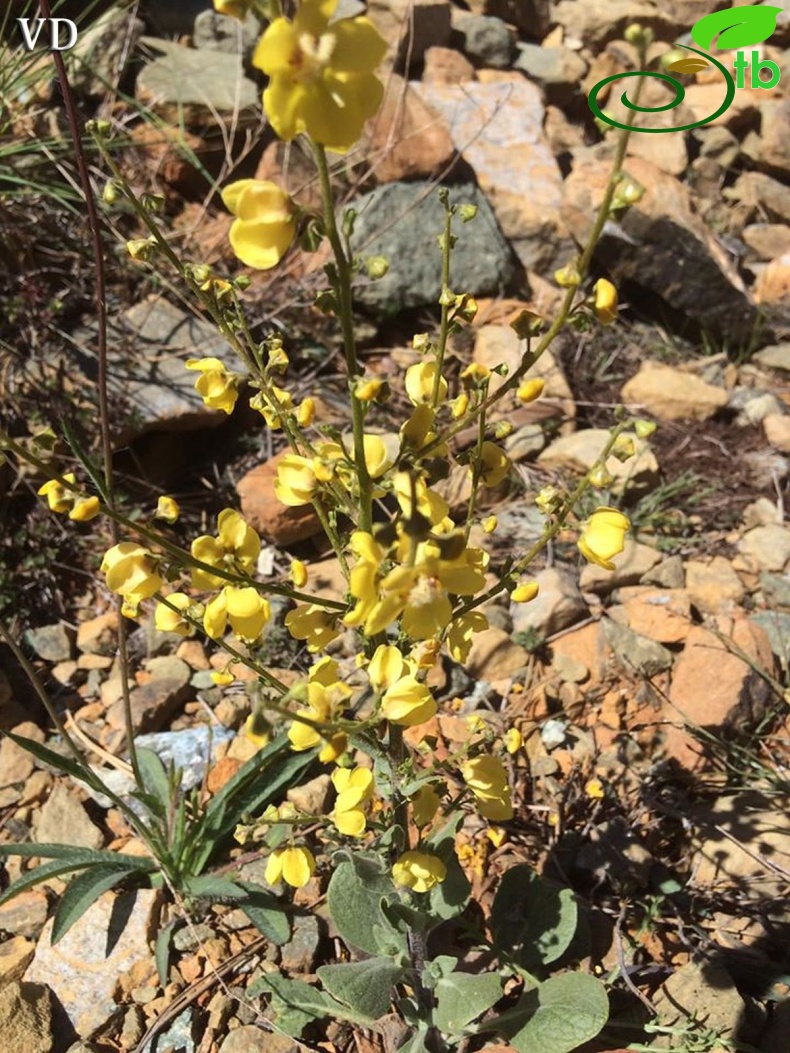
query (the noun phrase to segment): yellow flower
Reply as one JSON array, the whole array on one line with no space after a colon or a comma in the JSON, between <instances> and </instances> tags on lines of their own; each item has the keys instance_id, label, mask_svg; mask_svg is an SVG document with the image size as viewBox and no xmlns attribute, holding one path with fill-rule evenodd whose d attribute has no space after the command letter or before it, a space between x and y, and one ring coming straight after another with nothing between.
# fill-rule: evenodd
<instances>
[{"instance_id":1,"label":"yellow flower","mask_svg":"<svg viewBox=\"0 0 790 1053\"><path fill-rule=\"evenodd\" d=\"M427 640L439 635L449 624L453 612L449 594L472 595L484 586L485 578L481 566L486 554L463 545L458 555L448 559L442 558L440 548L433 542L420 543L417 547L416 558L412 565L398 565L382 577L381 566L385 553L370 535L358 531L351 538L351 549L361 557L350 573L349 591L358 603L342 620L349 627L363 626L367 636L377 635L399 617L404 631L414 640Z\"/></svg>"},{"instance_id":2,"label":"yellow flower","mask_svg":"<svg viewBox=\"0 0 790 1053\"><path fill-rule=\"evenodd\" d=\"M270 618L270 604L254 587L239 587L226 586L206 605L203 622L206 634L213 639L221 638L229 622L233 631L240 639L250 642L257 640Z\"/></svg>"},{"instance_id":3,"label":"yellow flower","mask_svg":"<svg viewBox=\"0 0 790 1053\"><path fill-rule=\"evenodd\" d=\"M168 605L160 601L156 606L154 619L156 629L163 632L172 632L184 637L192 635L195 631L194 626L183 617L183 612L189 608L193 601L187 594L176 592L167 596ZM173 611L172 606L178 609Z\"/></svg>"},{"instance_id":4,"label":"yellow flower","mask_svg":"<svg viewBox=\"0 0 790 1053\"><path fill-rule=\"evenodd\" d=\"M495 848L500 848L507 838L507 833L503 828L494 826L487 827L486 835Z\"/></svg>"},{"instance_id":5,"label":"yellow flower","mask_svg":"<svg viewBox=\"0 0 790 1053\"><path fill-rule=\"evenodd\" d=\"M278 462L275 483L275 493L279 501L286 506L293 507L310 504L317 485L314 462L298 454L287 453Z\"/></svg>"},{"instance_id":6,"label":"yellow flower","mask_svg":"<svg viewBox=\"0 0 790 1053\"><path fill-rule=\"evenodd\" d=\"M534 378L529 380L525 380L518 388L516 394L518 399L524 403L529 403L539 398L543 391L545 386L545 381L541 378Z\"/></svg>"},{"instance_id":7,"label":"yellow flower","mask_svg":"<svg viewBox=\"0 0 790 1053\"><path fill-rule=\"evenodd\" d=\"M393 489L402 512L409 519L412 515L412 493L416 494L416 501L417 511L427 519L432 526L436 526L449 515L449 505L443 498L428 487L425 481L421 476L417 476L413 481L410 472L403 471L395 473L393 480Z\"/></svg>"},{"instance_id":8,"label":"yellow flower","mask_svg":"<svg viewBox=\"0 0 790 1053\"><path fill-rule=\"evenodd\" d=\"M584 788L586 795L592 799L600 800L604 798L605 794L605 790L602 782L599 778L595 777L587 781Z\"/></svg>"},{"instance_id":9,"label":"yellow flower","mask_svg":"<svg viewBox=\"0 0 790 1053\"><path fill-rule=\"evenodd\" d=\"M135 613L141 601L150 597L162 587L163 580L157 570L157 560L149 550L135 542L127 541L114 546L105 553L100 569L105 575L108 588L123 597L128 611Z\"/></svg>"},{"instance_id":10,"label":"yellow flower","mask_svg":"<svg viewBox=\"0 0 790 1053\"><path fill-rule=\"evenodd\" d=\"M480 814L485 818L497 821L512 819L513 811L506 772L499 758L490 755L477 757L468 761L462 766L461 773L464 781L476 798Z\"/></svg>"},{"instance_id":11,"label":"yellow flower","mask_svg":"<svg viewBox=\"0 0 790 1053\"><path fill-rule=\"evenodd\" d=\"M362 377L356 383L354 389L354 395L360 401L367 402L376 401L388 386L386 380L379 378L370 378Z\"/></svg>"},{"instance_id":12,"label":"yellow flower","mask_svg":"<svg viewBox=\"0 0 790 1053\"><path fill-rule=\"evenodd\" d=\"M200 371L201 375L196 382L195 387L202 398L205 405L213 409L218 409L228 414L232 413L238 396L237 386L239 378L227 369L220 359L212 356L200 359L188 359L185 364L187 369Z\"/></svg>"},{"instance_id":13,"label":"yellow flower","mask_svg":"<svg viewBox=\"0 0 790 1053\"><path fill-rule=\"evenodd\" d=\"M74 492L65 487L59 480L52 479L46 482L38 489L38 494L47 497L49 509L58 514L66 513L72 508L75 496ZM68 473L62 477L69 483L75 483L75 477L73 473Z\"/></svg>"},{"instance_id":14,"label":"yellow flower","mask_svg":"<svg viewBox=\"0 0 790 1053\"><path fill-rule=\"evenodd\" d=\"M613 284L606 279L602 278L594 284L594 312L598 320L604 325L609 325L617 319L618 301L617 290Z\"/></svg>"},{"instance_id":15,"label":"yellow flower","mask_svg":"<svg viewBox=\"0 0 790 1053\"><path fill-rule=\"evenodd\" d=\"M434 716L437 710L437 705L429 689L412 675L407 675L398 680L383 693L381 705L381 716L398 726L413 727L426 722Z\"/></svg>"},{"instance_id":16,"label":"yellow flower","mask_svg":"<svg viewBox=\"0 0 790 1053\"><path fill-rule=\"evenodd\" d=\"M539 589L539 584L534 580L529 582L523 582L514 589L511 594L511 599L517 603L525 603L530 602L538 595Z\"/></svg>"},{"instance_id":17,"label":"yellow flower","mask_svg":"<svg viewBox=\"0 0 790 1053\"><path fill-rule=\"evenodd\" d=\"M337 732L324 735L314 724L329 724L339 716L345 706L352 689L339 680L337 663L326 656L310 668L307 689L308 707L296 710L296 716L308 718L311 723L295 718L288 731L288 736L294 751L302 751L323 744L318 759L324 763L334 761L347 750L347 738L345 733Z\"/></svg>"},{"instance_id":18,"label":"yellow flower","mask_svg":"<svg viewBox=\"0 0 790 1053\"><path fill-rule=\"evenodd\" d=\"M409 851L402 854L392 868L393 881L397 885L406 887L417 893L426 893L446 878L446 868L441 859L431 854L418 851Z\"/></svg>"},{"instance_id":19,"label":"yellow flower","mask_svg":"<svg viewBox=\"0 0 790 1053\"><path fill-rule=\"evenodd\" d=\"M230 228L229 237L233 252L245 265L258 269L270 269L276 265L292 243L296 231L295 208L289 195L272 182L254 179L243 179L230 184L222 190L222 200L228 210L236 217Z\"/></svg>"},{"instance_id":20,"label":"yellow flower","mask_svg":"<svg viewBox=\"0 0 790 1053\"><path fill-rule=\"evenodd\" d=\"M421 829L429 825L435 816L440 806L440 797L432 786L426 785L410 798L413 819L416 826Z\"/></svg>"},{"instance_id":21,"label":"yellow flower","mask_svg":"<svg viewBox=\"0 0 790 1053\"><path fill-rule=\"evenodd\" d=\"M453 620L448 629L447 638L448 649L451 656L455 661L462 664L466 662L472 645L474 635L488 628L489 623L485 615L478 611L470 611Z\"/></svg>"},{"instance_id":22,"label":"yellow flower","mask_svg":"<svg viewBox=\"0 0 790 1053\"><path fill-rule=\"evenodd\" d=\"M85 498L81 497L76 499L73 507L69 513L69 519L80 522L86 522L94 518L100 513L101 509L99 498L95 496Z\"/></svg>"},{"instance_id":23,"label":"yellow flower","mask_svg":"<svg viewBox=\"0 0 790 1053\"><path fill-rule=\"evenodd\" d=\"M406 394L415 406L431 403L433 399L433 389L438 368L438 364L434 359L412 365L406 370L405 383ZM439 403L445 402L448 391L448 383L443 377L439 379L438 398Z\"/></svg>"},{"instance_id":24,"label":"yellow flower","mask_svg":"<svg viewBox=\"0 0 790 1053\"><path fill-rule=\"evenodd\" d=\"M180 509L178 504L172 497L165 495L161 495L158 500L157 508L154 514L154 518L161 519L171 524L178 520L180 513Z\"/></svg>"},{"instance_id":25,"label":"yellow flower","mask_svg":"<svg viewBox=\"0 0 790 1053\"><path fill-rule=\"evenodd\" d=\"M308 650L313 653L321 650L325 647L339 635L336 625L336 616L327 611L323 608L313 604L299 604L286 615L285 622L286 627L294 639L306 641Z\"/></svg>"},{"instance_id":26,"label":"yellow flower","mask_svg":"<svg viewBox=\"0 0 790 1053\"><path fill-rule=\"evenodd\" d=\"M510 460L501 448L494 443L486 440L482 445L480 456L480 478L485 486L496 486L504 480L510 470Z\"/></svg>"},{"instance_id":27,"label":"yellow flower","mask_svg":"<svg viewBox=\"0 0 790 1053\"><path fill-rule=\"evenodd\" d=\"M372 772L366 768L358 767L354 769L336 768L331 777L333 785L338 795L331 818L340 832L348 836L359 837L365 832L366 818L365 808L373 797L374 789L374 781Z\"/></svg>"},{"instance_id":28,"label":"yellow flower","mask_svg":"<svg viewBox=\"0 0 790 1053\"><path fill-rule=\"evenodd\" d=\"M248 525L241 514L232 509L225 509L219 514L217 522L218 532L216 537L205 535L200 536L191 543L191 554L193 558L214 567L250 576L255 571L261 547L260 538L253 528ZM223 583L222 578L200 569L196 569L192 571L193 582L196 588L211 589L220 587Z\"/></svg>"},{"instance_id":29,"label":"yellow flower","mask_svg":"<svg viewBox=\"0 0 790 1053\"><path fill-rule=\"evenodd\" d=\"M359 139L364 121L376 113L383 94L383 85L372 73L386 53L386 44L370 21L364 17L348 18L329 24L338 0L302 0L292 23L281 17L274 20L263 35L253 56L252 63L269 76L270 82L263 95L264 108L275 132L281 139L291 140L303 131L334 152L345 152Z\"/></svg>"},{"instance_id":30,"label":"yellow flower","mask_svg":"<svg viewBox=\"0 0 790 1053\"><path fill-rule=\"evenodd\" d=\"M400 651L395 645L382 645L378 646L371 659L367 670L370 683L374 690L380 693L388 688L410 672L409 666Z\"/></svg>"},{"instance_id":31,"label":"yellow flower","mask_svg":"<svg viewBox=\"0 0 790 1053\"><path fill-rule=\"evenodd\" d=\"M399 451L399 438L395 435L379 435L365 434L363 438L365 462L371 478L376 479L384 475L395 462Z\"/></svg>"},{"instance_id":32,"label":"yellow flower","mask_svg":"<svg viewBox=\"0 0 790 1053\"><path fill-rule=\"evenodd\" d=\"M275 849L269 857L264 874L265 880L271 885L277 884L280 880L284 880L287 884L295 888L300 888L306 885L314 873L316 868L315 860L311 852L304 846L290 846Z\"/></svg>"},{"instance_id":33,"label":"yellow flower","mask_svg":"<svg viewBox=\"0 0 790 1053\"><path fill-rule=\"evenodd\" d=\"M601 507L595 511L585 524L578 545L579 550L588 561L609 570L616 569L612 558L623 551L625 543L625 535L631 526L629 520L621 511L608 507Z\"/></svg>"},{"instance_id":34,"label":"yellow flower","mask_svg":"<svg viewBox=\"0 0 790 1053\"><path fill-rule=\"evenodd\" d=\"M493 533L496 529L498 525L498 519L496 515L491 515L484 519L481 524L483 531L488 534Z\"/></svg>"},{"instance_id":35,"label":"yellow flower","mask_svg":"<svg viewBox=\"0 0 790 1053\"><path fill-rule=\"evenodd\" d=\"M230 663L224 670L215 670L211 672L211 678L214 684L218 686L227 686L233 683L235 679Z\"/></svg>"},{"instance_id":36,"label":"yellow flower","mask_svg":"<svg viewBox=\"0 0 790 1053\"><path fill-rule=\"evenodd\" d=\"M283 415L288 411L293 409L293 398L290 392L270 382L266 390L260 390L250 401L250 407L260 412L269 427L274 430L278 430L283 427Z\"/></svg>"}]
</instances>

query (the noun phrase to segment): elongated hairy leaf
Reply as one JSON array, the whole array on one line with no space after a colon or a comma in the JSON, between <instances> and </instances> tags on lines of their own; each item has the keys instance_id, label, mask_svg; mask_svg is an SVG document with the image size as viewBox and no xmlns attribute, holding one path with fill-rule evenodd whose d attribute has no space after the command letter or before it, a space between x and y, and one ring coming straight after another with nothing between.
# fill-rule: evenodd
<instances>
[{"instance_id":1,"label":"elongated hairy leaf","mask_svg":"<svg viewBox=\"0 0 790 1053\"><path fill-rule=\"evenodd\" d=\"M170 785L165 767L157 753L150 749L143 747L138 747L136 752L143 785L146 796L146 804L156 816L162 817L166 815L170 798Z\"/></svg>"},{"instance_id":2,"label":"elongated hairy leaf","mask_svg":"<svg viewBox=\"0 0 790 1053\"><path fill-rule=\"evenodd\" d=\"M71 881L62 896L55 913L51 941L53 945L57 943L90 907L102 893L112 888L130 875L128 870L107 864L96 864L87 869Z\"/></svg>"},{"instance_id":3,"label":"elongated hairy leaf","mask_svg":"<svg viewBox=\"0 0 790 1053\"><path fill-rule=\"evenodd\" d=\"M691 31L692 39L702 48L710 50L714 39L718 36L717 49L729 49L746 47L758 44L766 40L775 32L777 17L782 11L781 7L755 5L748 5L714 12L704 16L696 22Z\"/></svg>"},{"instance_id":4,"label":"elongated hairy leaf","mask_svg":"<svg viewBox=\"0 0 790 1053\"><path fill-rule=\"evenodd\" d=\"M291 928L285 905L270 893L254 884L246 882L236 882L246 893L246 897L238 904L255 927L273 943L278 946L286 943L290 936Z\"/></svg>"}]
</instances>

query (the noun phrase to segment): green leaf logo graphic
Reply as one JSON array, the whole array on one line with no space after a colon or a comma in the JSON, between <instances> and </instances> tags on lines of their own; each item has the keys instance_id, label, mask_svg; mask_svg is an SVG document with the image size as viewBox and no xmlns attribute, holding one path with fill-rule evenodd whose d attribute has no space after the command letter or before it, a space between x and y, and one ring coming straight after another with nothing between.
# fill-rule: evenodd
<instances>
[{"instance_id":1,"label":"green leaf logo graphic","mask_svg":"<svg viewBox=\"0 0 790 1053\"><path fill-rule=\"evenodd\" d=\"M782 7L752 5L728 9L709 14L698 20L690 31L693 39L700 47L710 50L714 39L718 34L717 49L727 49L745 47L761 43L775 32L778 13L782 11Z\"/></svg>"}]
</instances>

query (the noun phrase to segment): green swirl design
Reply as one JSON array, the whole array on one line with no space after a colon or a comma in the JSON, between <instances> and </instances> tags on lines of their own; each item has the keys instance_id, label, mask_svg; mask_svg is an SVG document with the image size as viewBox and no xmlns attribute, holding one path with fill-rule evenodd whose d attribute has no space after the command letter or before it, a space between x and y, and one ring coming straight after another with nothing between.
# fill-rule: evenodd
<instances>
[{"instance_id":1,"label":"green swirl design","mask_svg":"<svg viewBox=\"0 0 790 1053\"><path fill-rule=\"evenodd\" d=\"M678 45L712 62L724 76L727 86L727 90L724 101L714 113L704 119L682 126L670 128L648 128L629 125L616 121L604 113L598 104L597 97L600 90L610 83L626 78L647 76L660 79L671 84L675 91L675 98L664 106L656 107L643 107L630 102L625 92L620 96L624 106L633 111L651 113L656 113L675 108L682 103L685 97L685 89L679 81L669 74L656 71L635 71L618 73L608 77L597 83L589 93L588 100L591 110L596 117L608 124L622 130L638 132L659 133L685 131L702 126L714 120L726 111L733 102L735 93L735 82L729 70L720 62L708 53L686 45Z\"/></svg>"}]
</instances>

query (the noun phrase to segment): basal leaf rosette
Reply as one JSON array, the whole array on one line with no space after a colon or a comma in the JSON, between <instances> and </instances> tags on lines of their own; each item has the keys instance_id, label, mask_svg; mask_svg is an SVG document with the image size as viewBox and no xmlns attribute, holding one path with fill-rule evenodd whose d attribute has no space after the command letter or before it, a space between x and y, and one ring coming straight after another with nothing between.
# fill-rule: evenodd
<instances>
[{"instance_id":1,"label":"basal leaf rosette","mask_svg":"<svg viewBox=\"0 0 790 1053\"><path fill-rule=\"evenodd\" d=\"M251 61L271 79L263 94L263 105L272 127L281 139L289 141L306 132L314 141L335 152L345 152L360 138L364 121L376 114L383 95L383 84L372 74L386 53L386 44L367 17L346 18L331 22L338 0L302 0L292 22L282 16L273 21L262 36Z\"/></svg>"}]
</instances>

